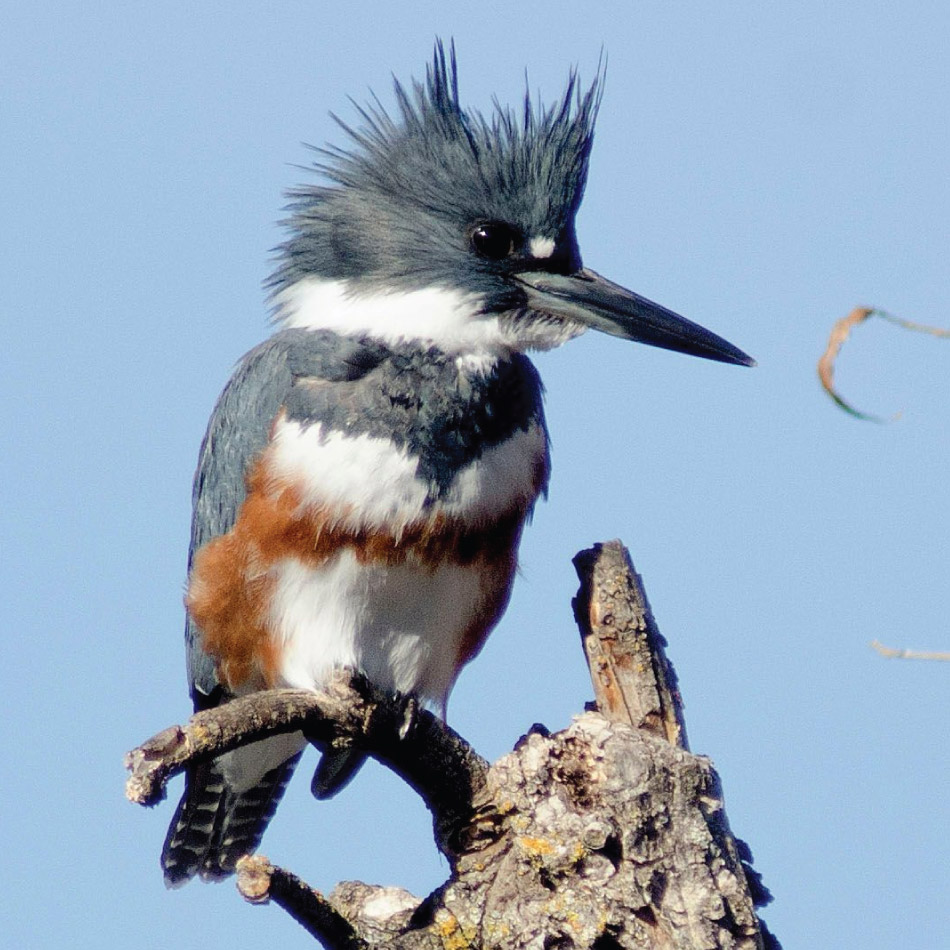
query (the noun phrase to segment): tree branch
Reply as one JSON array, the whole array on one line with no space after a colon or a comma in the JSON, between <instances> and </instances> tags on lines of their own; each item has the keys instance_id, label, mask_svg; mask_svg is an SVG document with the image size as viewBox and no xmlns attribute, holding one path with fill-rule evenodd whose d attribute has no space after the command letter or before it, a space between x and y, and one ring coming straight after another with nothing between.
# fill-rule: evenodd
<instances>
[{"instance_id":1,"label":"tree branch","mask_svg":"<svg viewBox=\"0 0 950 950\"><path fill-rule=\"evenodd\" d=\"M286 690L260 691L194 715L186 725L167 728L126 755L125 766L131 773L126 785L126 797L137 804L152 805L163 799L166 782L189 765L213 758L238 747L275 734L301 731L318 746L337 744L356 745L401 776L423 798L433 815L438 846L450 858L455 851L457 834L470 815L472 799L484 785L488 765L462 738L437 717L410 700L389 696L358 675L341 671L322 691Z\"/></svg>"},{"instance_id":2,"label":"tree branch","mask_svg":"<svg viewBox=\"0 0 950 950\"><path fill-rule=\"evenodd\" d=\"M307 885L295 875L273 865L263 856L249 855L239 860L237 867L237 888L247 902L261 904L272 900L279 905L329 950L367 950L369 944L360 937L352 924L321 894Z\"/></svg>"},{"instance_id":3,"label":"tree branch","mask_svg":"<svg viewBox=\"0 0 950 950\"><path fill-rule=\"evenodd\" d=\"M775 950L779 947L755 911L771 898L751 865L749 850L729 831L718 777L709 760L689 753L676 680L641 584L622 545L611 542L579 554L575 562L583 584L574 602L600 710L578 715L567 729L550 735L532 731L490 768L459 736L411 700L388 697L360 677L342 673L319 693L284 690L256 694L195 716L186 726L167 729L128 755L130 799L149 805L161 798L166 780L185 766L271 734L300 730L318 745L354 745L390 767L422 795L435 817L437 843L452 864L449 880L423 901L398 888L343 882L327 898L261 856L241 859L238 886L250 902L276 902L331 950L689 950Z\"/></svg>"}]
</instances>

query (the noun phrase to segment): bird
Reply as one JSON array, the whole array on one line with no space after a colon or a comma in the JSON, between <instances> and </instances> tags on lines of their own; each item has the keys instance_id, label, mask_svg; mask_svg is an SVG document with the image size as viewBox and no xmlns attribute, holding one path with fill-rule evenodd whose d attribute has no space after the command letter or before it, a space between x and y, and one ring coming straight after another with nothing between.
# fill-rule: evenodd
<instances>
[{"instance_id":1,"label":"bird","mask_svg":"<svg viewBox=\"0 0 950 950\"><path fill-rule=\"evenodd\" d=\"M585 89L572 69L563 95L545 107L527 92L517 110L497 103L487 115L460 105L455 45L437 41L423 81L394 82L395 111L373 98L353 125L335 117L347 145L317 149L320 180L290 191L286 231L269 284L276 330L241 360L215 406L202 444L195 479L186 597L186 647L189 688L196 711L277 686L319 690L336 669L353 669L384 690L413 698L442 716L460 670L475 657L509 603L523 528L547 490L551 466L541 378L526 352L552 349L592 328L614 336L726 363L752 365L749 356L717 335L583 266L574 223L586 183L604 70ZM224 878L258 845L307 742L300 733L265 739L188 769L184 794L169 828L160 860L167 885ZM329 797L345 785L362 762L359 752L327 750L317 768L312 787L317 798Z\"/></svg>"}]
</instances>

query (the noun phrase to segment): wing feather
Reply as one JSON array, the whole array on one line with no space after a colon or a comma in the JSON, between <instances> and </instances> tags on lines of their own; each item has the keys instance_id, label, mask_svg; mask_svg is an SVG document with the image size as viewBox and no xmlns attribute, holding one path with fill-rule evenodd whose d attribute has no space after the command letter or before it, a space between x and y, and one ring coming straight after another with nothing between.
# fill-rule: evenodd
<instances>
[{"instance_id":1,"label":"wing feather","mask_svg":"<svg viewBox=\"0 0 950 950\"><path fill-rule=\"evenodd\" d=\"M195 554L205 543L231 530L246 495L245 478L253 462L268 444L276 415L294 398L295 388L301 380L339 383L359 380L373 369L387 356L387 350L378 343L331 333L292 329L279 332L249 352L240 362L215 406L200 451L193 489L193 515L188 564L190 574ZM222 701L212 659L201 649L200 632L188 618L185 634L189 683L196 708L207 708Z\"/></svg>"}]
</instances>

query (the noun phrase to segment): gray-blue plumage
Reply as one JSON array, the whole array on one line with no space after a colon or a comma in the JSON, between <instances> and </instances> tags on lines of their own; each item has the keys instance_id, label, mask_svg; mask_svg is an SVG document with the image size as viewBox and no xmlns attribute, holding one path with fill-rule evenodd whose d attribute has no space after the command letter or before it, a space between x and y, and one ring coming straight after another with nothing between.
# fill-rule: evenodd
<instances>
[{"instance_id":1,"label":"gray-blue plumage","mask_svg":"<svg viewBox=\"0 0 950 950\"><path fill-rule=\"evenodd\" d=\"M453 357L432 347L390 345L364 337L349 337L330 332L286 328L255 348L242 359L214 408L201 450L194 485L194 507L188 572L200 547L232 529L246 494L245 477L267 444L274 420L280 412L305 426L320 424L325 432L388 439L412 458L433 502L441 499L460 470L517 431L544 424L541 382L529 359L516 353L485 370L467 370ZM257 846L299 758L299 753L265 774L252 790L233 794L217 762L205 763L188 774L186 789L170 827L162 855L166 881L176 886L197 873L214 879L230 872L239 856ZM229 698L215 672L215 659L202 649L201 632L189 615L186 620L186 646L189 686L196 709L210 708ZM331 794L359 768L360 755L325 755L313 785L322 795Z\"/></svg>"},{"instance_id":2,"label":"gray-blue plumage","mask_svg":"<svg viewBox=\"0 0 950 950\"><path fill-rule=\"evenodd\" d=\"M246 496L246 479L252 462L266 446L274 419L293 394L296 383L305 376L337 383L358 378L381 360L386 348L351 338L335 336L316 345L314 335L298 329L281 331L249 352L240 362L214 408L201 448L193 486L193 517L187 570L190 574L196 552L209 541L228 532L233 527L239 508ZM220 702L213 660L201 649L200 634L190 616L186 618L186 649L189 686L198 709Z\"/></svg>"},{"instance_id":3,"label":"gray-blue plumage","mask_svg":"<svg viewBox=\"0 0 950 950\"><path fill-rule=\"evenodd\" d=\"M454 357L436 348L401 346L389 350L376 366L352 381L321 384L313 375L295 385L286 402L288 417L305 425L320 423L325 431L387 440L416 462L416 477L427 485L431 503L444 499L459 471L519 431L527 431L533 424L544 425L540 380L534 367L524 355L516 353L482 371L462 369ZM310 333L314 347L336 346L336 334Z\"/></svg>"},{"instance_id":4,"label":"gray-blue plumage","mask_svg":"<svg viewBox=\"0 0 950 950\"><path fill-rule=\"evenodd\" d=\"M194 484L192 533L188 567L190 573L195 553L210 540L229 531L246 496L245 478L256 456L266 447L274 419L282 411L305 426L319 423L325 431L387 439L417 462L417 476L427 484L431 501L443 499L457 473L487 450L535 424L544 427L541 381L531 361L518 352L484 370L465 370L453 357L432 346L390 345L364 337L349 337L330 332L286 328L249 352L240 362L215 407L201 449ZM212 658L202 650L200 632L189 617L186 626L189 684L196 703L203 708L218 686Z\"/></svg>"},{"instance_id":5,"label":"gray-blue plumage","mask_svg":"<svg viewBox=\"0 0 950 950\"><path fill-rule=\"evenodd\" d=\"M526 94L521 115L499 105L490 117L461 109L453 47L448 57L439 43L425 83L414 82L409 90L395 82L399 118L393 119L378 102L359 110L364 124L357 129L337 120L353 144L351 149L318 149L324 159L315 166L331 184L303 186L291 192L289 238L280 249L280 262L270 284L277 292L315 274L330 279L359 280L362 286L409 290L437 286L462 287L486 296L488 310L509 311L525 301L522 291L504 278L531 261L527 247L502 261L472 255L469 231L475 222L503 221L523 236L542 234L558 237L556 251L545 265L569 273L581 267L573 220L583 194L600 95L599 80L583 93L573 72L563 96L550 108L536 108Z\"/></svg>"}]
</instances>

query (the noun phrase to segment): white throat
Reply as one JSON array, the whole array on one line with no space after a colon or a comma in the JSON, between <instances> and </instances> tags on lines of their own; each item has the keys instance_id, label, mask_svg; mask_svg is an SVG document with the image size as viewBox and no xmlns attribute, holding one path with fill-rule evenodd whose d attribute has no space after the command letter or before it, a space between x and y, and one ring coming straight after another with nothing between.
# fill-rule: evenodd
<instances>
[{"instance_id":1,"label":"white throat","mask_svg":"<svg viewBox=\"0 0 950 950\"><path fill-rule=\"evenodd\" d=\"M368 336L392 345L410 343L437 347L446 353L459 355L482 354L501 357L528 349L546 349L557 346L582 332L580 325L528 320L512 322L501 315L482 313L483 298L478 295L440 287L409 291L357 293L347 281L304 278L275 295L275 319L285 327L315 330L323 329L350 336Z\"/></svg>"}]
</instances>

